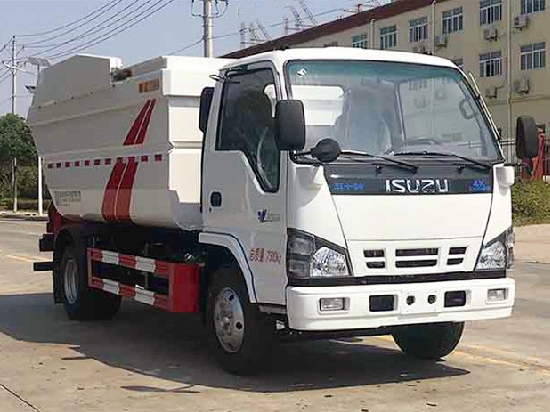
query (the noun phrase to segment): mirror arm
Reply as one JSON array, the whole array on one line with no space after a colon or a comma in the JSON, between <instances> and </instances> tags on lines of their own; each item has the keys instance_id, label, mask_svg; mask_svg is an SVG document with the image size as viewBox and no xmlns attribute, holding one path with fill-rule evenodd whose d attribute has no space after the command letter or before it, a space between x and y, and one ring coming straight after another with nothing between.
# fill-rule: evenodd
<instances>
[{"instance_id":1,"label":"mirror arm","mask_svg":"<svg viewBox=\"0 0 550 412\"><path fill-rule=\"evenodd\" d=\"M291 160L297 164L305 165L320 166L323 164L318 160L308 159L298 157L298 155L310 155L311 151L304 152L290 151L289 154Z\"/></svg>"}]
</instances>

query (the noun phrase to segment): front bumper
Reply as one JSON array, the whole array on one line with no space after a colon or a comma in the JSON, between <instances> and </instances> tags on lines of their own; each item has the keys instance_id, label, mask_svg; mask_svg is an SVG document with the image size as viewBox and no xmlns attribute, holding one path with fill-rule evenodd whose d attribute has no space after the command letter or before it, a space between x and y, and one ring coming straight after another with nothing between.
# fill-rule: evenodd
<instances>
[{"instance_id":1,"label":"front bumper","mask_svg":"<svg viewBox=\"0 0 550 412\"><path fill-rule=\"evenodd\" d=\"M309 331L329 331L356 329L365 329L424 323L477 320L510 317L515 297L515 280L507 278L489 279L436 282L414 284L403 284L356 286L314 287L287 287L287 311L290 329ZM390 295L394 296L394 310L383 312L374 312L369 309L370 296ZM331 312L320 312L320 298L346 298L346 310ZM465 292L466 299L464 305L457 307L445 307L445 292ZM496 302L489 302L487 298L489 289L503 288L507 289L506 299ZM406 304L409 296L414 296L414 304ZM435 295L435 302L429 304L428 297Z\"/></svg>"}]
</instances>

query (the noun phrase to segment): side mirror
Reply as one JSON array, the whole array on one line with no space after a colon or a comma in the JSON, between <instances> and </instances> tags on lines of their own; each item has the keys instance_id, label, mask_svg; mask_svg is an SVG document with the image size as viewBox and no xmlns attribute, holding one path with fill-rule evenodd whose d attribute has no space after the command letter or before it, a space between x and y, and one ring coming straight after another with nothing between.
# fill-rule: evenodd
<instances>
[{"instance_id":1,"label":"side mirror","mask_svg":"<svg viewBox=\"0 0 550 412\"><path fill-rule=\"evenodd\" d=\"M202 90L200 99L199 120L199 128L202 133L206 133L208 121L209 114L214 93L214 87L207 87Z\"/></svg>"},{"instance_id":2,"label":"side mirror","mask_svg":"<svg viewBox=\"0 0 550 412\"><path fill-rule=\"evenodd\" d=\"M536 157L539 153L538 128L533 118L528 116L521 116L523 117L518 117L516 127L516 154L519 159Z\"/></svg>"},{"instance_id":3,"label":"side mirror","mask_svg":"<svg viewBox=\"0 0 550 412\"><path fill-rule=\"evenodd\" d=\"M321 163L330 163L336 160L339 156L341 152L341 149L337 141L330 138L326 138L318 142L316 146L311 150L311 155L318 159Z\"/></svg>"},{"instance_id":4,"label":"side mirror","mask_svg":"<svg viewBox=\"0 0 550 412\"><path fill-rule=\"evenodd\" d=\"M280 151L303 150L305 146L305 128L304 107L302 102L297 100L285 100L277 102L275 114L276 143Z\"/></svg>"}]
</instances>

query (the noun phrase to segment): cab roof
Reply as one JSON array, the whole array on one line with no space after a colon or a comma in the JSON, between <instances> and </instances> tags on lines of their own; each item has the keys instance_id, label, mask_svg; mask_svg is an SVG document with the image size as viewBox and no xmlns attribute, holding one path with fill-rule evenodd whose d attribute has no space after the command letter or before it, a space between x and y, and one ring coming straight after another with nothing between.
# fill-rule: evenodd
<instances>
[{"instance_id":1,"label":"cab roof","mask_svg":"<svg viewBox=\"0 0 550 412\"><path fill-rule=\"evenodd\" d=\"M273 62L276 67L282 67L285 62L293 60L335 60L382 61L437 66L441 67L458 68L452 61L439 57L417 53L368 49L361 49L346 47L326 47L324 48L298 48L262 53L233 61L225 66L224 69L255 63L267 61Z\"/></svg>"}]
</instances>

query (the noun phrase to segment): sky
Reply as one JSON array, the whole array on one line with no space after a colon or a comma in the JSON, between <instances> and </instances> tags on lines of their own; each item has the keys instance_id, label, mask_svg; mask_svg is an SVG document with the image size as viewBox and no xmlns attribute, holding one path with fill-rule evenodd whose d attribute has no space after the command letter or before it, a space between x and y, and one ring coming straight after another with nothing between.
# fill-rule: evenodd
<instances>
[{"instance_id":1,"label":"sky","mask_svg":"<svg viewBox=\"0 0 550 412\"><path fill-rule=\"evenodd\" d=\"M176 52L180 55L202 56L202 20L197 16L202 10L202 0L0 0L0 49L15 36L20 60L33 56L46 57L54 63L79 50L72 50L87 43L98 42L108 35L115 35L101 43L87 47L80 52L121 58L124 64L128 65L151 58ZM300 0L228 0L227 4L218 0L219 15L214 21L214 46L215 56L239 49L239 27L242 22L249 24L259 19L273 39L283 35L283 18L288 17L293 25L294 19L289 6L294 6L307 23L306 14L300 6ZM360 0L305 0L309 9L319 23L349 15ZM17 113L25 118L32 97L24 87L35 83L36 76L19 70L17 86ZM11 79L4 75L6 69L0 67L0 115L11 111ZM7 64L10 57L10 46L0 53L2 64ZM28 65L23 70L35 73L35 67ZM117 32L134 23L138 24L117 34ZM139 19L150 14L148 18L138 23Z\"/></svg>"}]
</instances>

